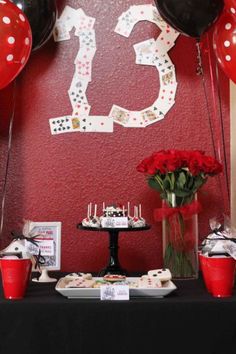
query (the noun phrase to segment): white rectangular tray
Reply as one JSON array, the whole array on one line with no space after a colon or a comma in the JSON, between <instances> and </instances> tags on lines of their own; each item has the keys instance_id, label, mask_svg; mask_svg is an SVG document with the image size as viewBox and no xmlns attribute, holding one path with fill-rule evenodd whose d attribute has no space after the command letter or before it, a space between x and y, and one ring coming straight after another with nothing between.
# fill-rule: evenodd
<instances>
[{"instance_id":1,"label":"white rectangular tray","mask_svg":"<svg viewBox=\"0 0 236 354\"><path fill-rule=\"evenodd\" d=\"M100 298L100 288L65 288L65 284L66 285L70 279L66 278L60 278L56 285L55 289L62 295L68 298ZM164 284L162 288L130 288L130 297L150 297L161 298L169 294L174 291L176 287L172 281L169 281ZM127 280L131 281L135 281L138 279L134 277L128 277ZM96 280L101 280L104 278L93 278Z\"/></svg>"}]
</instances>

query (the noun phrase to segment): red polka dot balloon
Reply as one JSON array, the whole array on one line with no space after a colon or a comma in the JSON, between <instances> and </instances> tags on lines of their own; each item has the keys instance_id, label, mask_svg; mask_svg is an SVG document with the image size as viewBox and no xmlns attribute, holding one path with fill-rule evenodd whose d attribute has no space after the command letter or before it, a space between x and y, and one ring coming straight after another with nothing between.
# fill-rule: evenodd
<instances>
[{"instance_id":1,"label":"red polka dot balloon","mask_svg":"<svg viewBox=\"0 0 236 354\"><path fill-rule=\"evenodd\" d=\"M218 61L225 74L233 81L236 83L236 16L232 12L228 12L224 11L219 20L216 24L213 35L213 47Z\"/></svg>"},{"instance_id":2,"label":"red polka dot balloon","mask_svg":"<svg viewBox=\"0 0 236 354\"><path fill-rule=\"evenodd\" d=\"M236 0L225 0L224 3L225 3L225 7L228 9L231 9L234 14L236 12L234 12L236 8Z\"/></svg>"},{"instance_id":3,"label":"red polka dot balloon","mask_svg":"<svg viewBox=\"0 0 236 354\"><path fill-rule=\"evenodd\" d=\"M29 57L31 51L32 43L32 35L30 26L28 21L22 11L15 5L8 0L0 0L0 90L6 86L13 80L14 80L24 67Z\"/></svg>"}]
</instances>

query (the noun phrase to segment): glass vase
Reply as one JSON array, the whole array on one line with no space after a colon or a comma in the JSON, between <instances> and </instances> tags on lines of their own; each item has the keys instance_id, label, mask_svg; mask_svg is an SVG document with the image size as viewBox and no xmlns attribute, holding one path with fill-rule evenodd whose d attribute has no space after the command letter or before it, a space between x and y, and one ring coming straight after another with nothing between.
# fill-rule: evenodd
<instances>
[{"instance_id":1,"label":"glass vase","mask_svg":"<svg viewBox=\"0 0 236 354\"><path fill-rule=\"evenodd\" d=\"M170 269L173 279L196 279L198 276L198 215L195 214L187 218L183 216L181 212L173 206L168 205L164 200L162 205L165 207L175 208L175 211L163 220L162 224L163 246L164 267Z\"/></svg>"}]
</instances>

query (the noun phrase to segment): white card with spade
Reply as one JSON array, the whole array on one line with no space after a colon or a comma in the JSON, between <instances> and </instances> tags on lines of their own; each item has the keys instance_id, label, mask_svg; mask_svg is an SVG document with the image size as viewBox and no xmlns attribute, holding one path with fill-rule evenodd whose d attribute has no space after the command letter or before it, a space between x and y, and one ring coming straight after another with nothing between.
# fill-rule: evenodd
<instances>
[{"instance_id":1,"label":"white card with spade","mask_svg":"<svg viewBox=\"0 0 236 354\"><path fill-rule=\"evenodd\" d=\"M80 116L80 132L103 132L112 133L113 131L113 120L111 117L105 116L89 116L84 115Z\"/></svg>"}]
</instances>

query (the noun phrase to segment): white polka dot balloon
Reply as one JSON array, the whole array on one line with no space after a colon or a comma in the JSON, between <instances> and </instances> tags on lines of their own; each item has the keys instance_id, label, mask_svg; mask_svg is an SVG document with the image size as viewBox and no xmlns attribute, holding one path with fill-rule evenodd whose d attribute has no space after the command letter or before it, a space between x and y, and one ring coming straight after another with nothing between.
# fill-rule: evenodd
<instances>
[{"instance_id":1,"label":"white polka dot balloon","mask_svg":"<svg viewBox=\"0 0 236 354\"><path fill-rule=\"evenodd\" d=\"M225 74L233 81L236 83L236 14L232 10L232 4L229 8L225 9L215 26L213 36L213 47L218 61ZM228 5L230 5L230 0L228 1ZM235 2L236 6L236 0L231 0Z\"/></svg>"},{"instance_id":2,"label":"white polka dot balloon","mask_svg":"<svg viewBox=\"0 0 236 354\"><path fill-rule=\"evenodd\" d=\"M29 57L31 51L32 43L32 36L31 29L29 23L27 19L21 10L9 0L0 0L0 72L0 89L5 87L13 80L14 80L24 67Z\"/></svg>"}]
</instances>

